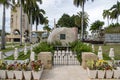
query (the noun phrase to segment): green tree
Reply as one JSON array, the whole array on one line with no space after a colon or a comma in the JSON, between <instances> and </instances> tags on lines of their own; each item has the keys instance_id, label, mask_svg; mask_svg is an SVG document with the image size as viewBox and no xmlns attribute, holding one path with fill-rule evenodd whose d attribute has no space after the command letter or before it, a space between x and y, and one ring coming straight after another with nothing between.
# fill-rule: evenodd
<instances>
[{"instance_id":1,"label":"green tree","mask_svg":"<svg viewBox=\"0 0 120 80\"><path fill-rule=\"evenodd\" d=\"M120 2L118 1L116 2L118 3L114 5L110 8L111 12L111 17L112 19L116 19L116 23L118 23L120 12Z\"/></svg>"},{"instance_id":2,"label":"green tree","mask_svg":"<svg viewBox=\"0 0 120 80\"><path fill-rule=\"evenodd\" d=\"M75 23L78 27L80 33L81 31L81 27L82 29L81 24L82 12L78 12L75 19ZM85 12L84 13L84 22L83 27L84 25L83 30L83 32L86 33L86 29L88 25L89 21L89 17L88 19L89 15ZM84 37L84 34L83 35Z\"/></svg>"},{"instance_id":3,"label":"green tree","mask_svg":"<svg viewBox=\"0 0 120 80\"><path fill-rule=\"evenodd\" d=\"M91 28L89 29L93 32L91 32L92 34L96 41L96 38L100 40L102 40L103 36L103 32L102 28L104 24L104 22L102 21L96 20L98 21L96 21L91 24Z\"/></svg>"},{"instance_id":4,"label":"green tree","mask_svg":"<svg viewBox=\"0 0 120 80\"><path fill-rule=\"evenodd\" d=\"M61 18L58 20L57 25L59 25L61 27L79 27L75 24L75 20L77 16L75 15L69 16L71 15L65 14L63 14Z\"/></svg>"},{"instance_id":5,"label":"green tree","mask_svg":"<svg viewBox=\"0 0 120 80\"><path fill-rule=\"evenodd\" d=\"M104 19L107 18L108 25L109 27L109 23L110 15L111 14L109 10L103 10L103 17Z\"/></svg>"},{"instance_id":6,"label":"green tree","mask_svg":"<svg viewBox=\"0 0 120 80\"><path fill-rule=\"evenodd\" d=\"M64 13L60 19L58 21L57 25L59 25L61 27L71 27L70 24L70 16L69 15Z\"/></svg>"},{"instance_id":7,"label":"green tree","mask_svg":"<svg viewBox=\"0 0 120 80\"><path fill-rule=\"evenodd\" d=\"M51 32L51 28L50 28L48 23L49 23L48 17L45 17L44 20L44 25L43 30L46 30L48 34L49 34L50 30Z\"/></svg>"},{"instance_id":8,"label":"green tree","mask_svg":"<svg viewBox=\"0 0 120 80\"><path fill-rule=\"evenodd\" d=\"M2 23L2 28L1 37L1 41L2 45L1 43L1 49L5 49L5 14L6 16L5 8L10 8L8 7L13 5L12 4L13 0L11 3L11 0L0 0L0 5L3 5L3 10Z\"/></svg>"},{"instance_id":9,"label":"green tree","mask_svg":"<svg viewBox=\"0 0 120 80\"><path fill-rule=\"evenodd\" d=\"M43 28L43 30L46 30L48 34L51 30L52 29L48 26L50 25L45 25Z\"/></svg>"},{"instance_id":10,"label":"green tree","mask_svg":"<svg viewBox=\"0 0 120 80\"><path fill-rule=\"evenodd\" d=\"M90 29L92 32L93 33L100 33L101 30L104 24L104 22L102 21L96 20L98 21L93 22L90 27Z\"/></svg>"},{"instance_id":11,"label":"green tree","mask_svg":"<svg viewBox=\"0 0 120 80\"><path fill-rule=\"evenodd\" d=\"M1 35L2 29L1 31L0 29L0 37Z\"/></svg>"},{"instance_id":12,"label":"green tree","mask_svg":"<svg viewBox=\"0 0 120 80\"><path fill-rule=\"evenodd\" d=\"M42 4L42 0L17 0L17 3L20 4L21 9L20 13L21 12L20 16L21 14L20 19L20 34L21 32L22 33L22 7L24 11L26 14L27 14L31 25L30 30L30 34L29 32L30 36L30 43L31 41L31 33L33 21L32 18L34 17L32 15L34 11L37 11L35 10L40 8L37 8L39 4ZM22 45L22 34L21 35L20 41L20 45Z\"/></svg>"},{"instance_id":13,"label":"green tree","mask_svg":"<svg viewBox=\"0 0 120 80\"><path fill-rule=\"evenodd\" d=\"M32 16L33 18L32 19L34 20L32 20L35 25L36 23L36 32L38 29L38 25L40 24L44 24L45 22L45 18L44 17L45 11L42 9L38 9L37 11L37 9L33 12Z\"/></svg>"},{"instance_id":14,"label":"green tree","mask_svg":"<svg viewBox=\"0 0 120 80\"><path fill-rule=\"evenodd\" d=\"M83 42L83 35L84 31L83 33L84 20L84 6L86 2L87 1L89 0L73 0L74 5L77 7L81 6L82 8L82 14L81 27L81 39ZM95 0L91 0L93 1Z\"/></svg>"}]
</instances>

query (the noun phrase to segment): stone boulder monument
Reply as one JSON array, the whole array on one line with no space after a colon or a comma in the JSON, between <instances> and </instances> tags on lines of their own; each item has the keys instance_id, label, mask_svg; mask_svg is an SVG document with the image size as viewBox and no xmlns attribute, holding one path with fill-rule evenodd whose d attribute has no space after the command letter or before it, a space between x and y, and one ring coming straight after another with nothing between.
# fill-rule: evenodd
<instances>
[{"instance_id":1,"label":"stone boulder monument","mask_svg":"<svg viewBox=\"0 0 120 80\"><path fill-rule=\"evenodd\" d=\"M48 38L47 42L52 43L56 41L59 41L64 45L70 42L72 42L78 39L78 29L76 27L70 28L65 27L61 27L59 28L55 28L50 34Z\"/></svg>"}]
</instances>

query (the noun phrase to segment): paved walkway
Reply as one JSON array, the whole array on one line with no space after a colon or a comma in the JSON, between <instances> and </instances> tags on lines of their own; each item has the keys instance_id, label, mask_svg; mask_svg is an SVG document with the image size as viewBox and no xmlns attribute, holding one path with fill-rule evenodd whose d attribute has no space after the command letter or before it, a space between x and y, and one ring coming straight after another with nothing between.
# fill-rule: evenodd
<instances>
[{"instance_id":1,"label":"paved walkway","mask_svg":"<svg viewBox=\"0 0 120 80\"><path fill-rule=\"evenodd\" d=\"M90 80L87 75L86 69L85 71L81 66L77 65L70 65L62 66L64 65L60 66L54 66L53 69L49 70L44 70L43 74L42 75L41 80Z\"/></svg>"}]
</instances>

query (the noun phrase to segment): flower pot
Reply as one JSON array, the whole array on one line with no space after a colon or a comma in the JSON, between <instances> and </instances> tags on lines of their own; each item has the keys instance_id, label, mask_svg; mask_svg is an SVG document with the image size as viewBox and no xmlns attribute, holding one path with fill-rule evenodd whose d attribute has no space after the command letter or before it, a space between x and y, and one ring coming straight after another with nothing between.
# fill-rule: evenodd
<instances>
[{"instance_id":1,"label":"flower pot","mask_svg":"<svg viewBox=\"0 0 120 80\"><path fill-rule=\"evenodd\" d=\"M32 71L33 79L36 80L40 80L43 70L39 70L41 71Z\"/></svg>"},{"instance_id":2,"label":"flower pot","mask_svg":"<svg viewBox=\"0 0 120 80\"><path fill-rule=\"evenodd\" d=\"M22 80L23 78L23 72L21 71L14 71L15 76L15 80L16 79Z\"/></svg>"},{"instance_id":3,"label":"flower pot","mask_svg":"<svg viewBox=\"0 0 120 80\"><path fill-rule=\"evenodd\" d=\"M107 79L111 79L113 75L113 70L106 70L106 77Z\"/></svg>"},{"instance_id":4,"label":"flower pot","mask_svg":"<svg viewBox=\"0 0 120 80\"><path fill-rule=\"evenodd\" d=\"M32 72L30 71L23 71L24 76L25 80L31 80L32 76Z\"/></svg>"},{"instance_id":5,"label":"flower pot","mask_svg":"<svg viewBox=\"0 0 120 80\"><path fill-rule=\"evenodd\" d=\"M97 70L91 70L88 68L87 67L87 71L89 78L94 79L95 79L97 74Z\"/></svg>"},{"instance_id":6,"label":"flower pot","mask_svg":"<svg viewBox=\"0 0 120 80\"><path fill-rule=\"evenodd\" d=\"M119 79L120 77L120 70L114 70L114 77L115 79Z\"/></svg>"},{"instance_id":7,"label":"flower pot","mask_svg":"<svg viewBox=\"0 0 120 80\"><path fill-rule=\"evenodd\" d=\"M98 70L98 78L103 79L105 76L105 70Z\"/></svg>"},{"instance_id":8,"label":"flower pot","mask_svg":"<svg viewBox=\"0 0 120 80\"><path fill-rule=\"evenodd\" d=\"M12 70L7 70L7 75L8 79L14 79L14 71Z\"/></svg>"},{"instance_id":9,"label":"flower pot","mask_svg":"<svg viewBox=\"0 0 120 80\"><path fill-rule=\"evenodd\" d=\"M6 70L0 70L0 78L2 79L6 79Z\"/></svg>"}]
</instances>

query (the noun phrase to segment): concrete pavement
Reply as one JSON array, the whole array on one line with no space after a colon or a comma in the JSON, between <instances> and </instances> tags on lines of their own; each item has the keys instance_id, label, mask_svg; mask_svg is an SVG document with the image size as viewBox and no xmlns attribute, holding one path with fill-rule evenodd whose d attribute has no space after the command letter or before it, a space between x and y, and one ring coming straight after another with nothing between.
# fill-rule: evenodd
<instances>
[{"instance_id":1,"label":"concrete pavement","mask_svg":"<svg viewBox=\"0 0 120 80\"><path fill-rule=\"evenodd\" d=\"M55 66L50 70L44 70L43 74L42 75L41 80L90 80L88 77L86 70L85 70L79 65L63 65L61 66L60 64L59 66Z\"/></svg>"}]
</instances>

